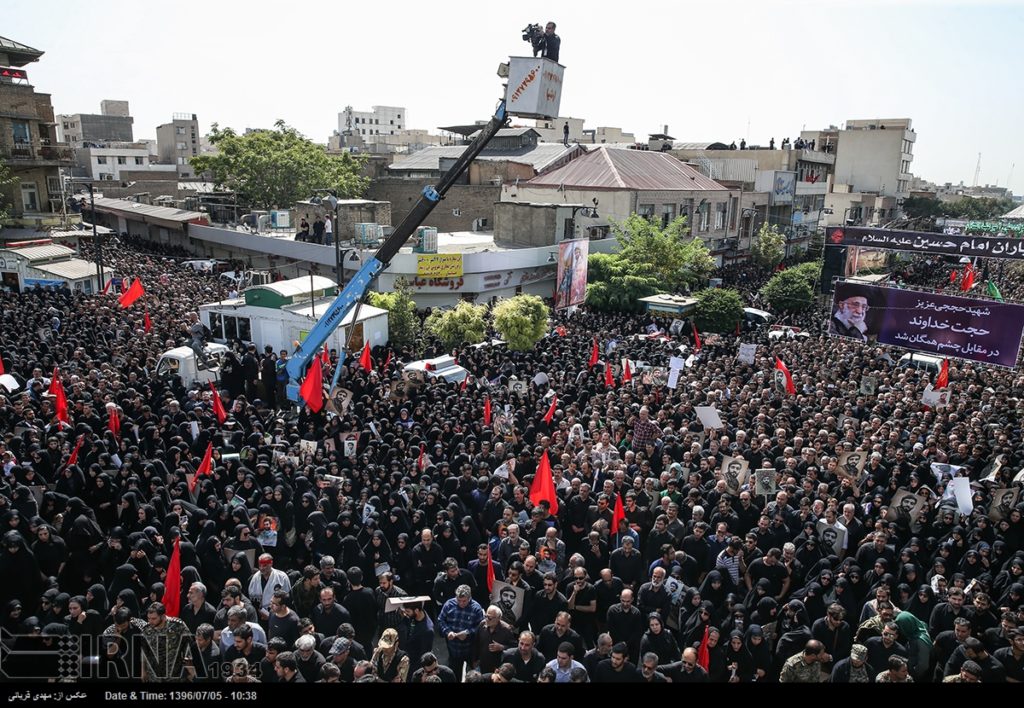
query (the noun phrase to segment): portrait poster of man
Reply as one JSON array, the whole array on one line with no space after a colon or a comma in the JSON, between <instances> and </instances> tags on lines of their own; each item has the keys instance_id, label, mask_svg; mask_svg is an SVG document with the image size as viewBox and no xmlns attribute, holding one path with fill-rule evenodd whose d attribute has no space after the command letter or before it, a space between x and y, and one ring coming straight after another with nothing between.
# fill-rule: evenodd
<instances>
[{"instance_id":1,"label":"portrait poster of man","mask_svg":"<svg viewBox=\"0 0 1024 708\"><path fill-rule=\"evenodd\" d=\"M860 393L864 395L874 395L877 389L878 379L874 376L862 376L860 383Z\"/></svg>"},{"instance_id":2,"label":"portrait poster of man","mask_svg":"<svg viewBox=\"0 0 1024 708\"><path fill-rule=\"evenodd\" d=\"M858 450L844 452L839 455L839 473L854 480L858 480L865 466L867 453Z\"/></svg>"},{"instance_id":3,"label":"portrait poster of man","mask_svg":"<svg viewBox=\"0 0 1024 708\"><path fill-rule=\"evenodd\" d=\"M986 465L983 469L980 476L982 482L995 482L1003 466L1007 459L1005 455L999 455Z\"/></svg>"},{"instance_id":4,"label":"portrait poster of man","mask_svg":"<svg viewBox=\"0 0 1024 708\"><path fill-rule=\"evenodd\" d=\"M499 607L502 613L502 619L515 627L523 613L526 590L509 584L503 581L496 580L493 585L491 596L492 603Z\"/></svg>"},{"instance_id":5,"label":"portrait poster of man","mask_svg":"<svg viewBox=\"0 0 1024 708\"><path fill-rule=\"evenodd\" d=\"M818 533L819 539L823 552L841 555L847 534L846 529L838 525L834 526L830 525L823 519L818 521L816 529Z\"/></svg>"},{"instance_id":6,"label":"portrait poster of man","mask_svg":"<svg viewBox=\"0 0 1024 708\"><path fill-rule=\"evenodd\" d=\"M828 331L830 335L866 342L873 342L877 340L879 331L878 318L884 314L882 307L884 303L877 301L874 290L858 286L856 282L845 281L836 283L831 316Z\"/></svg>"},{"instance_id":7,"label":"portrait poster of man","mask_svg":"<svg viewBox=\"0 0 1024 708\"><path fill-rule=\"evenodd\" d=\"M755 471L755 494L764 497L774 496L777 490L776 477L775 470L770 468L763 468Z\"/></svg>"},{"instance_id":8,"label":"portrait poster of man","mask_svg":"<svg viewBox=\"0 0 1024 708\"><path fill-rule=\"evenodd\" d=\"M588 264L589 246L589 239L578 239L559 243L557 278L557 286L555 294L555 310L562 309L581 304L585 301Z\"/></svg>"},{"instance_id":9,"label":"portrait poster of man","mask_svg":"<svg viewBox=\"0 0 1024 708\"><path fill-rule=\"evenodd\" d=\"M738 494L742 486L746 484L749 476L749 461L743 459L738 457L724 456L721 467L722 473L722 477L726 482L727 488L731 493Z\"/></svg>"},{"instance_id":10,"label":"portrait poster of man","mask_svg":"<svg viewBox=\"0 0 1024 708\"><path fill-rule=\"evenodd\" d=\"M994 490L992 498L992 503L989 512L989 517L992 521L997 523L1005 518L1009 518L1010 514L1017 503L1020 492L1020 488L1005 488Z\"/></svg>"},{"instance_id":11,"label":"portrait poster of man","mask_svg":"<svg viewBox=\"0 0 1024 708\"><path fill-rule=\"evenodd\" d=\"M890 521L894 521L899 525L910 527L915 522L926 504L924 499L909 491L901 489L894 494L885 518Z\"/></svg>"}]
</instances>

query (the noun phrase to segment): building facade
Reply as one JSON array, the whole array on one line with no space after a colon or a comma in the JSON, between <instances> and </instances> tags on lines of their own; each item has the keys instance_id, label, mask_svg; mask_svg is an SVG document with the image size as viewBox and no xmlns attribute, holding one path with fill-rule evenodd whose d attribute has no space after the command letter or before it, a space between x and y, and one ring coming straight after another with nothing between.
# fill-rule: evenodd
<instances>
[{"instance_id":1,"label":"building facade","mask_svg":"<svg viewBox=\"0 0 1024 708\"><path fill-rule=\"evenodd\" d=\"M158 158L160 163L177 165L179 176L187 178L195 175L189 163L190 158L199 155L200 149L200 139L198 122L196 114L175 113L171 122L158 126L156 130Z\"/></svg>"},{"instance_id":2,"label":"building facade","mask_svg":"<svg viewBox=\"0 0 1024 708\"><path fill-rule=\"evenodd\" d=\"M373 106L370 112L356 111L348 105L338 116L338 133L343 135L350 131L355 135L359 135L369 142L374 142L371 136L388 135L395 135L408 125L406 109L402 107L388 106Z\"/></svg>"},{"instance_id":3,"label":"building facade","mask_svg":"<svg viewBox=\"0 0 1024 708\"><path fill-rule=\"evenodd\" d=\"M0 201L8 214L6 225L36 228L67 223L78 218L66 215L60 168L73 166L73 153L67 146L59 143L50 95L37 92L29 82L28 71L23 67L39 60L44 52L0 36L0 68L5 69L0 79L0 158L11 174L13 182L0 186Z\"/></svg>"},{"instance_id":4,"label":"building facade","mask_svg":"<svg viewBox=\"0 0 1024 708\"><path fill-rule=\"evenodd\" d=\"M61 142L65 142L75 149L87 146L101 146L112 142L121 143L133 143L133 119L129 114L129 105L127 101L102 100L100 114L61 114L56 117L58 138Z\"/></svg>"},{"instance_id":5,"label":"building facade","mask_svg":"<svg viewBox=\"0 0 1024 708\"><path fill-rule=\"evenodd\" d=\"M902 200L909 196L912 179L911 168L916 135L910 118L896 119L859 119L846 121L844 130L832 127L824 130L800 132L804 140L814 140L817 146L823 146L835 153L834 185L847 185L849 193L872 193Z\"/></svg>"},{"instance_id":6,"label":"building facade","mask_svg":"<svg viewBox=\"0 0 1024 708\"><path fill-rule=\"evenodd\" d=\"M150 166L150 158L148 149L143 146L135 146L130 143L124 146L92 147L80 147L75 152L77 165L84 169L89 178L94 180L117 181L122 181L122 172L148 170Z\"/></svg>"}]
</instances>

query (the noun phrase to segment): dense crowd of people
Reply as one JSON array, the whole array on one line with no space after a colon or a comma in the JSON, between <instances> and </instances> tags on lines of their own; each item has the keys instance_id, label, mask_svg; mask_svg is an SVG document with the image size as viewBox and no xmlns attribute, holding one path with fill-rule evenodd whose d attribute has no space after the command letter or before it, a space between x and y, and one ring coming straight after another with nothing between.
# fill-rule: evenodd
<instances>
[{"instance_id":1,"label":"dense crowd of people","mask_svg":"<svg viewBox=\"0 0 1024 708\"><path fill-rule=\"evenodd\" d=\"M25 387L0 399L0 578L3 648L73 634L88 648L89 675L129 681L254 682L1018 682L1024 678L1024 504L1003 508L995 490L1019 489L1024 459L1019 372L952 363L949 406L930 410L921 395L937 372L897 366L898 352L821 335L824 310L791 319L811 336L769 338L767 328L706 337L698 352L688 324L677 337L664 336L672 322L645 314L558 313L549 336L525 353L492 346L458 348L456 358L470 373L467 384L405 380L401 362L446 353L429 338L394 352L375 347L371 372L348 358L340 380L353 399L337 413L289 406L283 395L279 353L241 345L218 387L229 417L219 425L209 388L155 374L159 354L191 340L189 312L219 297L217 281L184 268L150 244L108 252L115 272L141 278L148 294L125 311L114 298L40 289L0 294L0 361ZM951 266L937 262L900 272L905 281L942 287ZM946 491L951 475L970 478L973 510L965 515ZM558 500L531 501L531 484L548 465ZM726 281L753 294L764 275L751 269L725 273ZM69 424L58 423L52 381L56 368L67 395ZM798 390L791 396L774 379L776 356L788 365ZM889 513L903 491L919 498L919 515ZM180 573L179 616L167 612L169 574ZM698 418L697 406L715 407L724 427L708 430ZM853 451L867 459L862 471L841 468L838 456ZM689 360L670 389L665 373L676 354ZM737 360L739 343L758 344L754 365ZM739 482L723 468L738 461L750 474ZM212 444L211 475L194 477ZM1003 281L1003 295L1016 298L1023 287ZM624 383L621 359L631 361L632 380ZM874 393L861 392L864 376L875 378ZM595 339L601 362L588 365Z\"/></svg>"}]
</instances>

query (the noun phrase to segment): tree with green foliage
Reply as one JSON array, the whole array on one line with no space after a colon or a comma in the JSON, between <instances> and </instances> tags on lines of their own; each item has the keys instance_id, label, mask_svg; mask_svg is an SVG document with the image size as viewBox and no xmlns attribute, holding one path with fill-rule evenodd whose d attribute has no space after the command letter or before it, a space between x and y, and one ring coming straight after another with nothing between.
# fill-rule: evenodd
<instances>
[{"instance_id":1,"label":"tree with green foliage","mask_svg":"<svg viewBox=\"0 0 1024 708\"><path fill-rule=\"evenodd\" d=\"M750 246L751 257L756 265L765 270L773 268L781 262L785 256L785 236L779 232L777 226L766 222L759 229L756 240Z\"/></svg>"},{"instance_id":2,"label":"tree with green foliage","mask_svg":"<svg viewBox=\"0 0 1024 708\"><path fill-rule=\"evenodd\" d=\"M389 340L393 347L400 348L414 343L418 334L419 322L415 312L416 306L411 296L411 288L403 278L399 278L396 282L394 291L389 293L370 292L367 299L369 304L388 311L388 320Z\"/></svg>"},{"instance_id":3,"label":"tree with green foliage","mask_svg":"<svg viewBox=\"0 0 1024 708\"><path fill-rule=\"evenodd\" d=\"M487 313L487 305L475 305L465 301L460 301L454 309L433 311L427 318L424 324L424 329L431 335L437 338L448 348L460 346L465 343L476 344L484 340L487 329L486 317Z\"/></svg>"},{"instance_id":4,"label":"tree with green foliage","mask_svg":"<svg viewBox=\"0 0 1024 708\"><path fill-rule=\"evenodd\" d=\"M636 264L629 261L620 254L598 254L590 254L588 261L588 280L586 304L596 310L604 312L638 312L643 308L638 299L661 292L658 280L655 276L642 273L642 269Z\"/></svg>"},{"instance_id":5,"label":"tree with green foliage","mask_svg":"<svg viewBox=\"0 0 1024 708\"><path fill-rule=\"evenodd\" d=\"M982 198L964 197L951 201L942 201L938 199L923 197L910 197L904 200L901 210L909 218L935 218L945 216L962 219L973 220L997 219L1017 206L1011 199Z\"/></svg>"},{"instance_id":6,"label":"tree with green foliage","mask_svg":"<svg viewBox=\"0 0 1024 708\"><path fill-rule=\"evenodd\" d=\"M0 162L0 222L5 221L9 217L7 198L8 194L4 187L17 181L12 174L6 165Z\"/></svg>"},{"instance_id":7,"label":"tree with green foliage","mask_svg":"<svg viewBox=\"0 0 1024 708\"><path fill-rule=\"evenodd\" d=\"M209 174L218 186L235 192L239 204L261 209L290 208L297 202L315 195L318 190L332 190L338 198L353 198L361 196L369 181L359 174L365 158L347 153L329 156L325 150L279 119L274 130L261 130L239 135L229 128L221 130L217 124L213 124L209 138L218 153L191 157L190 163L197 173Z\"/></svg>"},{"instance_id":8,"label":"tree with green foliage","mask_svg":"<svg viewBox=\"0 0 1024 708\"><path fill-rule=\"evenodd\" d=\"M518 295L511 298L500 300L494 307L492 313L494 327L512 351L526 351L532 349L537 342L547 334L550 310L540 297L533 295Z\"/></svg>"},{"instance_id":9,"label":"tree with green foliage","mask_svg":"<svg viewBox=\"0 0 1024 708\"><path fill-rule=\"evenodd\" d=\"M724 333L734 331L736 324L743 319L743 302L739 293L730 289L715 288L701 291L696 294L697 304L695 318L697 327L701 331Z\"/></svg>"},{"instance_id":10,"label":"tree with green foliage","mask_svg":"<svg viewBox=\"0 0 1024 708\"><path fill-rule=\"evenodd\" d=\"M690 238L685 217L680 216L663 228L656 222L634 213L624 223L612 222L612 227L619 241L622 257L637 267L637 275L653 276L665 290L673 292L686 288L693 289L704 284L716 268L715 262L703 241L698 238Z\"/></svg>"},{"instance_id":11,"label":"tree with green foliage","mask_svg":"<svg viewBox=\"0 0 1024 708\"><path fill-rule=\"evenodd\" d=\"M795 267L775 274L761 290L762 295L774 310L779 311L796 312L809 309L813 304L813 288L805 273L798 271Z\"/></svg>"},{"instance_id":12,"label":"tree with green foliage","mask_svg":"<svg viewBox=\"0 0 1024 708\"><path fill-rule=\"evenodd\" d=\"M797 273L806 280L812 289L815 289L821 276L822 266L822 261L808 261L791 267L788 269Z\"/></svg>"}]
</instances>

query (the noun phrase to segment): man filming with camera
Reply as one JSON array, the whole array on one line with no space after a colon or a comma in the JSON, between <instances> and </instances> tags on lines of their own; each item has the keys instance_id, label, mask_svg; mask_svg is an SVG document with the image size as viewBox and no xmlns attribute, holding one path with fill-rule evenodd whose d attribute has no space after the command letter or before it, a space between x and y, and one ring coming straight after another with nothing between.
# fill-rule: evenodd
<instances>
[{"instance_id":1,"label":"man filming with camera","mask_svg":"<svg viewBox=\"0 0 1024 708\"><path fill-rule=\"evenodd\" d=\"M559 58L560 44L560 37L555 33L556 25L554 22L548 22L543 33L540 32L539 25L532 25L527 28L527 33L524 39L531 42L534 52L534 56L540 56L558 62Z\"/></svg>"}]
</instances>

